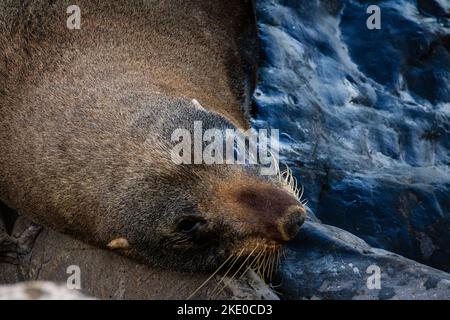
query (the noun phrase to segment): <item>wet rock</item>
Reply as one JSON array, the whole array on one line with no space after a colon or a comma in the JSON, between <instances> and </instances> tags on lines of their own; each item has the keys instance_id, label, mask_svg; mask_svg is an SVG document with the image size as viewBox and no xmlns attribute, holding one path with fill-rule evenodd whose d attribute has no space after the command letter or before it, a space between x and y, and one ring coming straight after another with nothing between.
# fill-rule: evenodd
<instances>
[{"instance_id":1,"label":"wet rock","mask_svg":"<svg viewBox=\"0 0 450 320\"><path fill-rule=\"evenodd\" d=\"M302 228L298 238L287 248L286 257L281 266L281 285L279 289L283 292L283 299L366 299L375 300L398 299L450 299L450 274L421 264L384 250L370 247L366 242L343 230L319 223L307 222Z\"/></svg>"},{"instance_id":2,"label":"wet rock","mask_svg":"<svg viewBox=\"0 0 450 320\"><path fill-rule=\"evenodd\" d=\"M450 4L448 1L444 0L418 0L418 5L420 10L433 16L447 17L448 19L450 16Z\"/></svg>"},{"instance_id":3,"label":"wet rock","mask_svg":"<svg viewBox=\"0 0 450 320\"><path fill-rule=\"evenodd\" d=\"M280 128L282 160L292 168L294 173L305 187L305 193L312 211L324 222L344 229L360 237L373 246L382 248L446 271L450 271L450 135L450 23L441 10L448 10L448 1L367 1L345 0L293 1L261 0L256 2L256 8L261 48L261 59L258 85L254 95L255 107L253 125L257 128ZM381 30L370 30L366 28L367 6L377 4L381 10Z\"/></svg>"}]
</instances>

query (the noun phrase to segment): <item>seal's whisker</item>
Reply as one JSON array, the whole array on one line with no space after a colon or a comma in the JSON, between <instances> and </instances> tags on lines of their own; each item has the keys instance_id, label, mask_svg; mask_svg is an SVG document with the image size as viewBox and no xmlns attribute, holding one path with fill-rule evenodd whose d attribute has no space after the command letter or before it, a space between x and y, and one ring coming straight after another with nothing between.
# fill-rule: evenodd
<instances>
[{"instance_id":1,"label":"seal's whisker","mask_svg":"<svg viewBox=\"0 0 450 320\"><path fill-rule=\"evenodd\" d=\"M264 270L264 267L266 263L267 259L267 250L265 250L265 251L260 262L258 269L258 274L265 284Z\"/></svg>"},{"instance_id":2,"label":"seal's whisker","mask_svg":"<svg viewBox=\"0 0 450 320\"><path fill-rule=\"evenodd\" d=\"M270 283L271 279L271 270L273 259L273 250L272 248L269 252L268 257L268 264L266 274L267 278L267 282Z\"/></svg>"},{"instance_id":3,"label":"seal's whisker","mask_svg":"<svg viewBox=\"0 0 450 320\"><path fill-rule=\"evenodd\" d=\"M269 266L267 268L267 279L269 283L271 282L272 278L273 259L274 254L274 250L272 249L269 254Z\"/></svg>"},{"instance_id":4,"label":"seal's whisker","mask_svg":"<svg viewBox=\"0 0 450 320\"><path fill-rule=\"evenodd\" d=\"M262 271L262 267L265 260L266 247L264 249L260 258L261 259L258 259L256 268L255 270L258 275L262 280L263 278Z\"/></svg>"},{"instance_id":5,"label":"seal's whisker","mask_svg":"<svg viewBox=\"0 0 450 320\"><path fill-rule=\"evenodd\" d=\"M275 167L275 171L278 177L279 178L280 178L280 174L279 161L273 154L271 150L268 150L269 153L273 161L273 163Z\"/></svg>"},{"instance_id":6,"label":"seal's whisker","mask_svg":"<svg viewBox=\"0 0 450 320\"><path fill-rule=\"evenodd\" d=\"M296 197L300 202L304 192L304 186L300 183L300 188L296 178L293 174L292 170L286 165L286 169L278 173L278 180L286 187L285 189Z\"/></svg>"},{"instance_id":7,"label":"seal's whisker","mask_svg":"<svg viewBox=\"0 0 450 320\"><path fill-rule=\"evenodd\" d=\"M251 251L247 257L243 262L235 273L232 277L232 278L241 270L244 265L246 265L246 264L248 260L252 255L258 247L259 246L259 242L256 247Z\"/></svg>"},{"instance_id":8,"label":"seal's whisker","mask_svg":"<svg viewBox=\"0 0 450 320\"><path fill-rule=\"evenodd\" d=\"M202 288L221 270L223 266L225 266L228 261L234 257L234 254L231 254L217 269L213 272L211 276L206 279L193 293L186 299L189 300Z\"/></svg>"},{"instance_id":9,"label":"seal's whisker","mask_svg":"<svg viewBox=\"0 0 450 320\"><path fill-rule=\"evenodd\" d=\"M304 192L304 187L302 183L301 187L301 191L299 197L299 198L301 202Z\"/></svg>"},{"instance_id":10,"label":"seal's whisker","mask_svg":"<svg viewBox=\"0 0 450 320\"><path fill-rule=\"evenodd\" d=\"M224 282L224 285L220 291L218 292L216 296L218 296L226 287L233 279L239 272L246 263L248 260L252 255L254 251L258 248L259 244L259 242L256 247L252 250L244 261L240 266L236 272L234 273L228 281L228 284Z\"/></svg>"},{"instance_id":11,"label":"seal's whisker","mask_svg":"<svg viewBox=\"0 0 450 320\"><path fill-rule=\"evenodd\" d=\"M243 266L245 266L248 260L253 254L258 247L259 245L259 243L257 243L255 248L251 251L236 271L230 278L226 284L224 281L224 285L220 291L219 290L218 296L227 286L236 276L241 270Z\"/></svg>"},{"instance_id":12,"label":"seal's whisker","mask_svg":"<svg viewBox=\"0 0 450 320\"><path fill-rule=\"evenodd\" d=\"M257 260L256 261L255 266L258 270L261 264L260 260L261 262L261 260L264 256L266 249L266 247L264 247L260 252L260 254Z\"/></svg>"},{"instance_id":13,"label":"seal's whisker","mask_svg":"<svg viewBox=\"0 0 450 320\"><path fill-rule=\"evenodd\" d=\"M271 259L269 271L269 280L271 281L273 276L274 268L275 259L276 249L272 249L271 255Z\"/></svg>"},{"instance_id":14,"label":"seal's whisker","mask_svg":"<svg viewBox=\"0 0 450 320\"><path fill-rule=\"evenodd\" d=\"M263 268L262 273L263 279L265 281L263 282L267 284L267 268L269 260L270 251L268 250L267 249L265 256Z\"/></svg>"},{"instance_id":15,"label":"seal's whisker","mask_svg":"<svg viewBox=\"0 0 450 320\"><path fill-rule=\"evenodd\" d=\"M238 280L240 280L247 272L249 270L254 267L255 262L259 259L264 251L263 249L261 250L260 250L252 261L248 265L248 266L239 277Z\"/></svg>"},{"instance_id":16,"label":"seal's whisker","mask_svg":"<svg viewBox=\"0 0 450 320\"><path fill-rule=\"evenodd\" d=\"M244 247L239 253L239 254L235 256L235 258L232 262L230 266L226 272L222 277L219 282L218 282L216 286L211 293L211 296L215 294L214 293L217 289L224 280L228 274L232 269L233 267L236 263L242 254L245 250L246 248Z\"/></svg>"},{"instance_id":17,"label":"seal's whisker","mask_svg":"<svg viewBox=\"0 0 450 320\"><path fill-rule=\"evenodd\" d=\"M279 260L280 251L281 249L277 248L279 249L276 249L274 256L273 275L274 274L276 274L278 270Z\"/></svg>"},{"instance_id":18,"label":"seal's whisker","mask_svg":"<svg viewBox=\"0 0 450 320\"><path fill-rule=\"evenodd\" d=\"M263 278L261 272L262 265L264 261L265 258L266 248L265 246L261 252L261 255L256 262L256 268L255 270L259 277Z\"/></svg>"},{"instance_id":19,"label":"seal's whisker","mask_svg":"<svg viewBox=\"0 0 450 320\"><path fill-rule=\"evenodd\" d=\"M283 250L278 250L277 255L276 271L277 271L280 265L281 255L281 251Z\"/></svg>"},{"instance_id":20,"label":"seal's whisker","mask_svg":"<svg viewBox=\"0 0 450 320\"><path fill-rule=\"evenodd\" d=\"M269 260L268 274L268 278L269 282L271 282L273 273L273 265L275 258L276 248L272 248L270 253Z\"/></svg>"},{"instance_id":21,"label":"seal's whisker","mask_svg":"<svg viewBox=\"0 0 450 320\"><path fill-rule=\"evenodd\" d=\"M251 269L258 273L258 266L259 260L260 260L264 253L264 249L265 248L261 249L252 261L244 271L238 279L241 279L247 272L247 271Z\"/></svg>"},{"instance_id":22,"label":"seal's whisker","mask_svg":"<svg viewBox=\"0 0 450 320\"><path fill-rule=\"evenodd\" d=\"M266 274L266 270L269 259L269 254L268 250L266 250L264 258L262 265L262 270L261 272L263 281L267 284Z\"/></svg>"},{"instance_id":23,"label":"seal's whisker","mask_svg":"<svg viewBox=\"0 0 450 320\"><path fill-rule=\"evenodd\" d=\"M297 180L293 175L292 170L291 173L293 180L293 184L294 190L298 191L296 190L298 190L298 185Z\"/></svg>"},{"instance_id":24,"label":"seal's whisker","mask_svg":"<svg viewBox=\"0 0 450 320\"><path fill-rule=\"evenodd\" d=\"M257 257L254 261L250 266L260 277L260 268L261 262L259 261L264 258L265 250L266 252L266 247L263 247L259 253Z\"/></svg>"},{"instance_id":25,"label":"seal's whisker","mask_svg":"<svg viewBox=\"0 0 450 320\"><path fill-rule=\"evenodd\" d=\"M287 185L290 186L289 181L289 177L290 179L289 175L289 171L287 169L285 172L285 178L284 180Z\"/></svg>"}]
</instances>

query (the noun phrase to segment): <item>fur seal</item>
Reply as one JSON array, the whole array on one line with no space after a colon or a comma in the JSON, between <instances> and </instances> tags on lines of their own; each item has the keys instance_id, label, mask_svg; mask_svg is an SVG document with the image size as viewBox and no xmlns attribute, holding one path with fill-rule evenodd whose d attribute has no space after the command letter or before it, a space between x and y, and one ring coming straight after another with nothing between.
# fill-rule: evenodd
<instances>
[{"instance_id":1,"label":"fur seal","mask_svg":"<svg viewBox=\"0 0 450 320\"><path fill-rule=\"evenodd\" d=\"M66 8L73 2L52 0L20 1L7 0L0 3L0 200L34 222L100 247L114 249L127 256L157 267L190 271L208 271L231 259L257 257L275 250L294 236L305 217L305 210L293 192L277 179L260 176L254 167L238 165L175 165L170 158L170 134L177 128L192 128L194 121L202 121L203 127L224 129L248 126L242 107L246 104L255 79L255 23L250 2L241 0L219 1L164 1L140 0L130 5L128 1L76 0L81 10L81 30L68 30Z\"/></svg>"}]
</instances>

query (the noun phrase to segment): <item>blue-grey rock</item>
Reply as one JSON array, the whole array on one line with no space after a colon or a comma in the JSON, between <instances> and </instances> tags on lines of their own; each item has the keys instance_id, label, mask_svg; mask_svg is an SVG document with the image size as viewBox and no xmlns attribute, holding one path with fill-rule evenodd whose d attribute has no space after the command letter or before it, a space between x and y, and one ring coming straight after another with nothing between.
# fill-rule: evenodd
<instances>
[{"instance_id":1,"label":"blue-grey rock","mask_svg":"<svg viewBox=\"0 0 450 320\"><path fill-rule=\"evenodd\" d=\"M281 267L281 286L277 289L283 292L282 299L371 299L375 300L396 299L450 299L450 274L418 263L387 251L373 248L359 238L341 229L327 225L314 222L307 222L302 228L300 233L295 242L289 245Z\"/></svg>"},{"instance_id":2,"label":"blue-grey rock","mask_svg":"<svg viewBox=\"0 0 450 320\"><path fill-rule=\"evenodd\" d=\"M450 26L448 15L449 1L386 0L382 1L329 0L304 1L285 0L256 0L256 10L261 48L261 60L258 85L254 95L254 112L253 127L279 128L281 133L281 156L304 186L306 197L312 210L322 222L342 228L360 237L372 246L388 250L448 272L450 268ZM381 16L381 29L369 30L366 25L368 5L379 5Z\"/></svg>"}]
</instances>

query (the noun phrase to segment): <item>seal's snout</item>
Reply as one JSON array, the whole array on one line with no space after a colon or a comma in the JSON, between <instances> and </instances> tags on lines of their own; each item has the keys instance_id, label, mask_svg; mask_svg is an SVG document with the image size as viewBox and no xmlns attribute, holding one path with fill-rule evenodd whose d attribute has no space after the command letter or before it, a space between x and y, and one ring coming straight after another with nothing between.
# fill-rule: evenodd
<instances>
[{"instance_id":1,"label":"seal's snout","mask_svg":"<svg viewBox=\"0 0 450 320\"><path fill-rule=\"evenodd\" d=\"M284 218L280 219L279 226L278 226L280 233L282 236L283 240L288 241L293 239L297 234L301 225L303 224L306 218L306 211L302 206L298 205L293 205L288 207L284 215Z\"/></svg>"},{"instance_id":2,"label":"seal's snout","mask_svg":"<svg viewBox=\"0 0 450 320\"><path fill-rule=\"evenodd\" d=\"M241 207L241 219L246 222L247 227L252 230L252 233L267 239L273 240L279 242L283 242L291 240L295 237L300 227L306 219L306 211L296 198L281 188L276 187L272 185L259 185L257 186L246 186L242 191L242 188L238 194L237 200Z\"/></svg>"}]
</instances>

